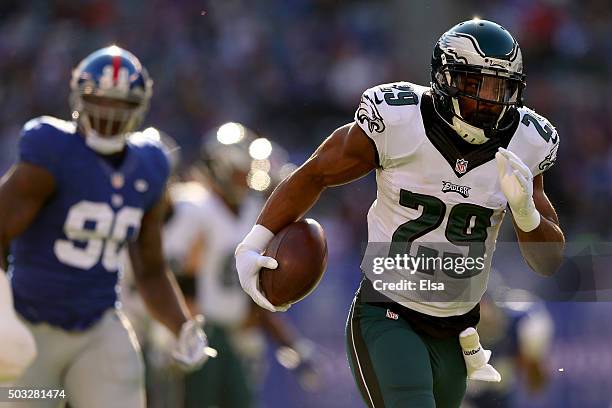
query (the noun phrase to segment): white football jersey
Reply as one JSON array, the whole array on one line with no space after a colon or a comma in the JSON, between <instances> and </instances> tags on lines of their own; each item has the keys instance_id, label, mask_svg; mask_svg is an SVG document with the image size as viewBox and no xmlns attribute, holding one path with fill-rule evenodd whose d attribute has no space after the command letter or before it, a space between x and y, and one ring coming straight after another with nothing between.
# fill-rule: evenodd
<instances>
[{"instance_id":1,"label":"white football jersey","mask_svg":"<svg viewBox=\"0 0 612 408\"><path fill-rule=\"evenodd\" d=\"M186 258L195 242L203 237L206 231L205 223L206 219L202 209L202 203L207 199L208 191L198 183L195 182L173 183L168 190L171 198L173 210L172 216L168 219L164 225L163 232L163 250L166 261L177 266L172 269L176 272L182 271Z\"/></svg>"},{"instance_id":2,"label":"white football jersey","mask_svg":"<svg viewBox=\"0 0 612 408\"><path fill-rule=\"evenodd\" d=\"M259 198L254 196L249 196L243 201L238 214L232 213L222 199L212 192L207 192L200 204L200 220L204 233L204 251L200 269L197 280L197 290L198 304L206 319L225 326L239 326L248 315L251 305L251 300L241 287L235 265L234 251L236 247L250 230L255 223L263 204Z\"/></svg>"},{"instance_id":3,"label":"white football jersey","mask_svg":"<svg viewBox=\"0 0 612 408\"><path fill-rule=\"evenodd\" d=\"M251 301L247 294L241 288L235 267L234 256L235 247L250 230L255 222L263 203L256 197L248 197L244 202L238 215L233 214L218 196L195 181L170 185L169 190L173 205L173 213L164 225L162 236L163 251L166 260L175 272L179 273L183 270L186 259L197 240L203 239L204 249L196 278L198 307L208 321L231 327L239 326L248 315ZM122 281L122 301L131 321L138 327L144 327L148 321L148 314L139 296L130 290L133 280L129 258L125 253L124 277Z\"/></svg>"},{"instance_id":4,"label":"white football jersey","mask_svg":"<svg viewBox=\"0 0 612 408\"><path fill-rule=\"evenodd\" d=\"M506 133L482 145L470 145L464 141L438 117L434 110L429 88L405 82L375 86L365 91L355 115L355 121L373 141L378 151L380 167L376 170L377 196L368 213L368 247L362 263L362 269L370 280L381 280L373 287L390 299L421 313L442 317L465 314L479 302L486 289L492 256L507 203L499 183L495 153L500 146L512 151L530 168L534 175L540 174L554 163L559 141L557 133L547 120L526 107L518 108L519 119ZM411 270L404 268L408 263L394 264L387 269L380 269L382 257L402 257L407 251L415 261L421 257L423 263ZM472 258L471 268L457 266L457 257ZM381 286L383 282L400 283L414 280L416 287L409 284ZM442 262L452 262L443 267L433 261L436 257ZM443 289L435 283L443 283Z\"/></svg>"}]
</instances>

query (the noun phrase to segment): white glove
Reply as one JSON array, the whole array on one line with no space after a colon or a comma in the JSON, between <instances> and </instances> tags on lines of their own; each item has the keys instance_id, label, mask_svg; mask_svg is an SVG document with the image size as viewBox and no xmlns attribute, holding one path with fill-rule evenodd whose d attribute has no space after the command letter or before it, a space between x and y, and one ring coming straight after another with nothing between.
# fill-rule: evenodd
<instances>
[{"instance_id":1,"label":"white glove","mask_svg":"<svg viewBox=\"0 0 612 408\"><path fill-rule=\"evenodd\" d=\"M198 369L207 361L209 357L216 357L216 350L212 348L208 347L208 343L207 338L201 326L203 325L203 317L199 316L194 319L189 320L183 323L176 345L172 353L172 357L179 367L186 371L193 371Z\"/></svg>"},{"instance_id":2,"label":"white glove","mask_svg":"<svg viewBox=\"0 0 612 408\"><path fill-rule=\"evenodd\" d=\"M262 256L268 244L275 235L262 225L257 224L252 229L238 246L235 251L236 263L236 267L238 272L240 283L243 289L253 300L257 304L263 308L273 312L280 311L287 311L291 305L275 306L270 303L261 292L259 285L259 272L262 267L273 269L278 268L278 263L274 258Z\"/></svg>"},{"instance_id":3,"label":"white glove","mask_svg":"<svg viewBox=\"0 0 612 408\"><path fill-rule=\"evenodd\" d=\"M493 382L501 382L501 376L497 370L488 363L491 356L491 351L483 349L480 343L478 334L475 328L470 327L461 332L459 336L460 343L467 371L468 379L475 380Z\"/></svg>"},{"instance_id":4,"label":"white glove","mask_svg":"<svg viewBox=\"0 0 612 408\"><path fill-rule=\"evenodd\" d=\"M524 164L520 158L510 151L500 147L495 155L501 188L508 201L510 207L516 224L522 231L529 232L538 227L540 223L540 215L535 206L533 198L533 176L529 168Z\"/></svg>"}]
</instances>

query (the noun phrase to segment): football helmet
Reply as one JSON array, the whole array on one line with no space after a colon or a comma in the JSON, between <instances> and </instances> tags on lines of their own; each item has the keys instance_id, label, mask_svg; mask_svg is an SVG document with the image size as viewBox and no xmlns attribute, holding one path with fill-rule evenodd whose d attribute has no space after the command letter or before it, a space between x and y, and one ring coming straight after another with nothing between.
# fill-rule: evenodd
<instances>
[{"instance_id":1,"label":"football helmet","mask_svg":"<svg viewBox=\"0 0 612 408\"><path fill-rule=\"evenodd\" d=\"M101 154L112 154L121 151L124 147L127 135L139 127L147 111L152 93L152 82L146 70L132 53L114 45L94 52L81 61L72 72L70 102L73 120L76 120L84 134L87 145Z\"/></svg>"},{"instance_id":2,"label":"football helmet","mask_svg":"<svg viewBox=\"0 0 612 408\"><path fill-rule=\"evenodd\" d=\"M522 57L518 43L506 29L498 24L487 20L473 19L458 24L443 34L434 47L431 63L431 84L435 110L442 119L447 123L466 141L473 144L483 144L497 132L507 129L512 125L513 113L517 107L522 105L522 93L525 86Z\"/></svg>"},{"instance_id":3,"label":"football helmet","mask_svg":"<svg viewBox=\"0 0 612 408\"><path fill-rule=\"evenodd\" d=\"M226 200L237 206L249 190L266 193L276 186L283 171L286 171L287 155L286 151L272 141L258 135L252 130L239 123L231 122L224 124L208 133L204 136L201 147L201 156L205 173L223 193Z\"/></svg>"}]
</instances>

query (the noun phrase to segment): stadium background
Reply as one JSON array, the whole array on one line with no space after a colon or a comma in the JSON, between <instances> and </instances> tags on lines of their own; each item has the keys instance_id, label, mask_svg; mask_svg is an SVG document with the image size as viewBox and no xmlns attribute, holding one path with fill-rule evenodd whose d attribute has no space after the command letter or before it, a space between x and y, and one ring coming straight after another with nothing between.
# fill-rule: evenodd
<instances>
[{"instance_id":1,"label":"stadium background","mask_svg":"<svg viewBox=\"0 0 612 408\"><path fill-rule=\"evenodd\" d=\"M0 167L2 174L15 159L19 129L29 118L44 114L68 118L68 83L72 66L93 50L114 42L138 55L155 80L153 102L145 124L157 126L179 140L186 164L196 159L200 137L207 130L228 120L241 122L288 148L293 162L300 163L333 128L350 120L363 90L375 84L399 80L428 84L431 47L442 32L457 22L476 15L499 22L513 33L522 47L527 76L526 103L555 123L562 140L557 163L546 175L546 189L557 208L569 241L608 242L612 231L609 213L612 189L612 104L610 100L612 59L612 5L604 0L571 1L567 0L453 1L336 1L328 0L206 1L180 0L127 1L91 0L20 1L5 0L0 3ZM262 407L361 406L349 372L344 351L343 328L346 312L359 279L358 267L365 234L365 214L375 194L373 176L349 186L327 192L311 214L322 221L329 238L330 260L327 274L316 293L289 311L301 333L319 343L325 387L317 393L304 393L293 378L272 362L261 393ZM534 399L523 397L517 407L608 407L612 398L612 305L608 302L548 302L556 326L555 339L548 360L552 382L546 393Z\"/></svg>"}]
</instances>

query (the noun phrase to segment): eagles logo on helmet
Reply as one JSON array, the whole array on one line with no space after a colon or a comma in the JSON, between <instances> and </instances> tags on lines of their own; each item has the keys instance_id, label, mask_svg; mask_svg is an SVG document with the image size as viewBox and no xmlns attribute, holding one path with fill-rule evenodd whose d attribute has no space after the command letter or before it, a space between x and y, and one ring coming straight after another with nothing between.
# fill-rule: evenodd
<instances>
[{"instance_id":1,"label":"eagles logo on helmet","mask_svg":"<svg viewBox=\"0 0 612 408\"><path fill-rule=\"evenodd\" d=\"M466 141L473 144L483 144L498 132L511 127L514 116L515 108L522 105L522 94L525 84L521 51L517 42L507 30L499 24L485 20L474 19L458 24L442 35L434 47L431 64L431 77L435 108L440 117L447 123Z\"/></svg>"}]
</instances>

